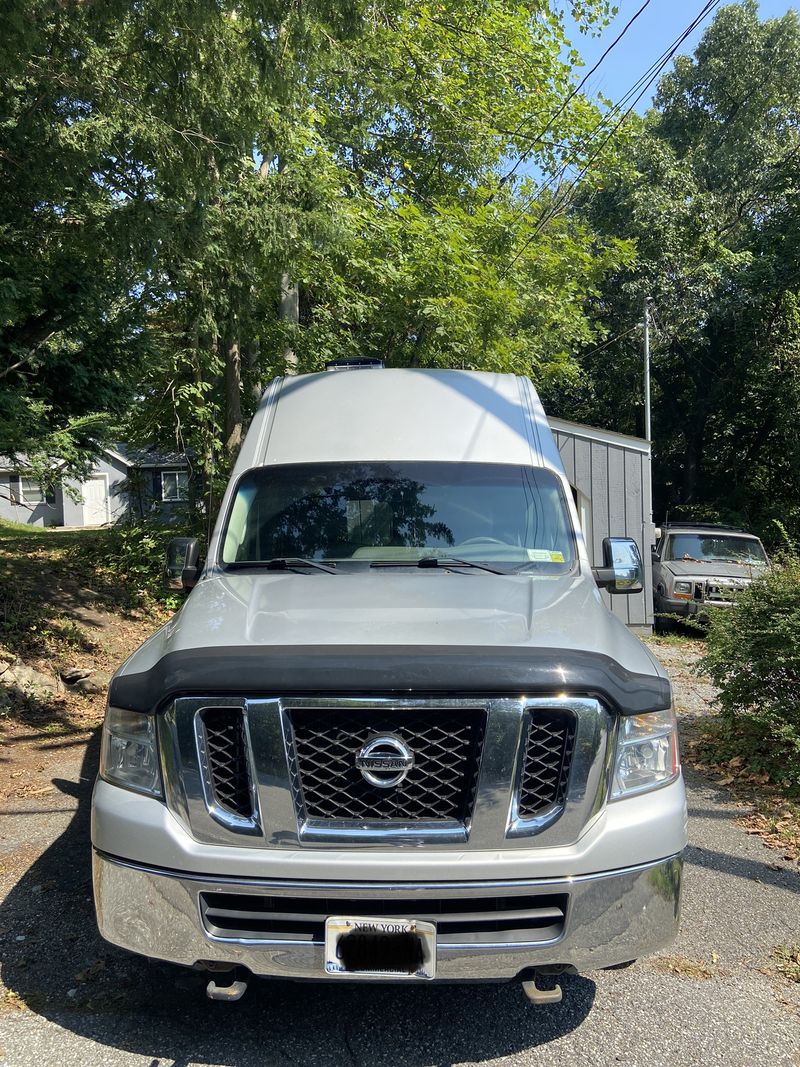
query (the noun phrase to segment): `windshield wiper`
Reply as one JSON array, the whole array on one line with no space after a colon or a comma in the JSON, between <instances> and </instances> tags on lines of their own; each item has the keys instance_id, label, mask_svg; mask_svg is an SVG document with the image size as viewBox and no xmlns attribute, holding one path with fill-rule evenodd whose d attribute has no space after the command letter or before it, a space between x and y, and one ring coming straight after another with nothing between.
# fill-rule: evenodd
<instances>
[{"instance_id":1,"label":"windshield wiper","mask_svg":"<svg viewBox=\"0 0 800 1067\"><path fill-rule=\"evenodd\" d=\"M327 565L312 559L301 557L278 557L267 560L239 561L227 565L231 569L260 568L271 570L289 570L295 567L307 566L332 574L336 574L335 566Z\"/></svg>"},{"instance_id":2,"label":"windshield wiper","mask_svg":"<svg viewBox=\"0 0 800 1067\"><path fill-rule=\"evenodd\" d=\"M453 565L470 568L478 569L495 574L503 574L504 572L497 569L486 564L450 556L430 556L421 558L415 563L419 568L432 567L437 567L441 565L446 568Z\"/></svg>"},{"instance_id":3,"label":"windshield wiper","mask_svg":"<svg viewBox=\"0 0 800 1067\"><path fill-rule=\"evenodd\" d=\"M417 559L396 559L376 560L370 561L370 567L401 567L434 568L441 565L445 568L458 566L483 570L495 574L502 575L507 573L486 564L462 559L450 556L430 556Z\"/></svg>"}]
</instances>

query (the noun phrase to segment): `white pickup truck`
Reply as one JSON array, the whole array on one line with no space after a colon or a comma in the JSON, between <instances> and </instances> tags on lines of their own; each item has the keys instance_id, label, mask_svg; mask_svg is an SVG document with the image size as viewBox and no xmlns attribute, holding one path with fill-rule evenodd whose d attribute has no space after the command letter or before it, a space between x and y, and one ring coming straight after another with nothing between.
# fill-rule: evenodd
<instances>
[{"instance_id":1,"label":"white pickup truck","mask_svg":"<svg viewBox=\"0 0 800 1067\"><path fill-rule=\"evenodd\" d=\"M592 570L556 445L534 388L526 378L491 373L363 368L279 379L269 386L242 446L204 562L194 541L175 540L167 563L170 583L192 590L181 610L117 671L110 688L92 822L95 903L100 930L106 939L133 952L209 971L209 996L235 1000L251 975L335 981L519 980L535 1002L558 999L560 988L542 989L537 977L623 965L672 941L678 928L686 810L669 681L649 651L605 608L598 587L621 594L641 589L641 560L634 541L607 539L604 566Z\"/></svg>"}]
</instances>

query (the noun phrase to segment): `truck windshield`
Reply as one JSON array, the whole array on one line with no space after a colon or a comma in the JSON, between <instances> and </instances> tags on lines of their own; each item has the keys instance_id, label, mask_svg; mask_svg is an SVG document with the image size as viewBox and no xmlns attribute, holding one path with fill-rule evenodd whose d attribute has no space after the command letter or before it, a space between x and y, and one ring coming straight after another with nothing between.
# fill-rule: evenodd
<instances>
[{"instance_id":1,"label":"truck windshield","mask_svg":"<svg viewBox=\"0 0 800 1067\"><path fill-rule=\"evenodd\" d=\"M695 533L671 535L667 559L675 561L720 562L750 565L765 565L767 561L763 547L758 539L732 535Z\"/></svg>"},{"instance_id":2,"label":"truck windshield","mask_svg":"<svg viewBox=\"0 0 800 1067\"><path fill-rule=\"evenodd\" d=\"M350 463L286 464L250 470L239 481L222 540L222 563L239 565L293 557L340 563L413 562L435 555L507 565L509 569L525 567L565 574L575 559L574 534L560 483L551 472L539 468L489 464L430 462Z\"/></svg>"}]
</instances>

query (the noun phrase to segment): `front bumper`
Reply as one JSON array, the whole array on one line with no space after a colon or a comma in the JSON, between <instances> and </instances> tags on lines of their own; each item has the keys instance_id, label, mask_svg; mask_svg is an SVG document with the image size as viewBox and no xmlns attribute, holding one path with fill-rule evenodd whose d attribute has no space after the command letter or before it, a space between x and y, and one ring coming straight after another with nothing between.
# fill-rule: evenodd
<instances>
[{"instance_id":1,"label":"front bumper","mask_svg":"<svg viewBox=\"0 0 800 1067\"><path fill-rule=\"evenodd\" d=\"M563 935L547 943L439 945L437 953L437 980L512 979L533 968L568 967L580 972L624 963L668 945L678 933L682 863L679 854L646 864L589 875L509 881L410 883L287 881L202 875L144 866L94 850L93 873L96 910L101 933L109 942L142 955L189 966L199 963L244 966L257 975L302 979L324 979L323 944L314 942L271 941L214 937L202 926L199 893L230 892L292 897L363 899L363 915L369 915L369 900L397 894L420 901L420 918L426 897L470 898L475 896L565 893L570 898Z\"/></svg>"},{"instance_id":2,"label":"front bumper","mask_svg":"<svg viewBox=\"0 0 800 1067\"><path fill-rule=\"evenodd\" d=\"M655 614L670 614L684 617L696 614L699 607L698 602L692 600L674 599L656 595L654 603Z\"/></svg>"},{"instance_id":3,"label":"front bumper","mask_svg":"<svg viewBox=\"0 0 800 1067\"><path fill-rule=\"evenodd\" d=\"M720 600L677 599L664 596L656 593L654 597L654 608L656 614L669 614L706 620L708 616L708 609L728 609L736 607L736 601L732 599Z\"/></svg>"}]
</instances>

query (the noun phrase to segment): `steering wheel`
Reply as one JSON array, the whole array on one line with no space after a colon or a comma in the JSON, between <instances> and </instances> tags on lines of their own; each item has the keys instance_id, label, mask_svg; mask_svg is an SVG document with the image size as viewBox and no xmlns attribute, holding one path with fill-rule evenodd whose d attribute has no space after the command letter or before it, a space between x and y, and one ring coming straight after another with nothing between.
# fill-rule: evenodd
<instances>
[{"instance_id":1,"label":"steering wheel","mask_svg":"<svg viewBox=\"0 0 800 1067\"><path fill-rule=\"evenodd\" d=\"M472 537L460 543L463 545L467 545L479 543L489 543L509 546L508 545L509 543L493 537L484 537L481 536L477 537Z\"/></svg>"}]
</instances>

